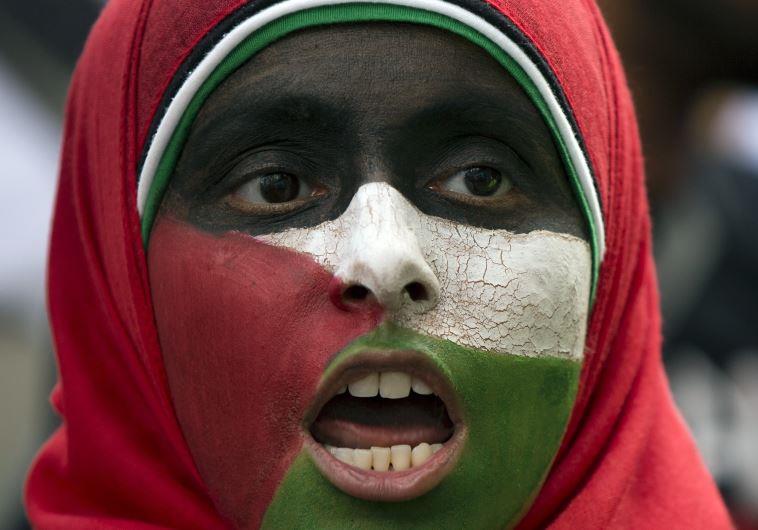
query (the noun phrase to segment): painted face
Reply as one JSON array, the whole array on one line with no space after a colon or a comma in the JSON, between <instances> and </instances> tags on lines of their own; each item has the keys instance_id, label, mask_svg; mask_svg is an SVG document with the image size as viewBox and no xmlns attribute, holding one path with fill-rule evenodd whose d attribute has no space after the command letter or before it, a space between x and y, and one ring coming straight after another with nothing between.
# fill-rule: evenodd
<instances>
[{"instance_id":1,"label":"painted face","mask_svg":"<svg viewBox=\"0 0 758 530\"><path fill-rule=\"evenodd\" d=\"M218 508L238 526L390 528L395 526L500 528L515 523L538 491L559 446L574 399L582 359L590 293L591 259L583 222L547 126L518 84L483 49L441 30L413 25L373 23L316 28L290 35L263 50L233 74L210 96L196 119L151 234L148 257L157 324L176 413L198 467Z\"/></svg>"}]
</instances>

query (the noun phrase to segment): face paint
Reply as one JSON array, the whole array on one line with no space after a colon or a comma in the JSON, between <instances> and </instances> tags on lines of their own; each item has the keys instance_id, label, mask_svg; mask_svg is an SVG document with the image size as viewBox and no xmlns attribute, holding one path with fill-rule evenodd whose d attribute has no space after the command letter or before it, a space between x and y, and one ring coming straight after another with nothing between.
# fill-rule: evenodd
<instances>
[{"instance_id":1,"label":"face paint","mask_svg":"<svg viewBox=\"0 0 758 530\"><path fill-rule=\"evenodd\" d=\"M219 237L203 234L181 223L163 219L155 229L151 244L162 251L150 253L156 312L162 335L174 338L165 342L164 353L179 418L206 481L221 501L224 513L245 514L244 522L261 516L264 501L247 506L251 498L266 499L261 490L270 493L306 439L313 457L297 457L271 508L271 520L304 516L292 499L316 490L343 508L328 513L339 514L331 523L338 524L356 502L369 521L391 509L354 496L382 500L417 499L420 514L451 503L469 481L489 480L511 504L510 512L497 503L491 513L483 508L482 521L508 521L523 509L550 465L569 415L581 359L589 293L590 257L587 243L576 237L540 231L524 234L470 227L420 213L388 184L374 183L361 187L343 216L309 229L295 229L256 238L233 233ZM446 439L396 440L395 446L444 443L442 450L415 471L426 475L407 488L384 483L371 490L356 488L366 477L343 481L345 468L306 433L322 406L346 384L388 372L408 374L405 395L409 395L412 379L439 391L456 428ZM234 373L231 380L218 382L237 390L210 394L199 402L191 396L211 373ZM335 284L337 297L360 285L370 294L359 300L335 300ZM402 352L414 352L431 360L433 367L404 361ZM389 443L369 440L374 430L357 437L363 448ZM416 282L426 294L415 299L407 287ZM355 447L345 447L339 458L353 460ZM363 337L330 362L330 357L357 337ZM353 496L330 487L325 477ZM358 370L343 370L349 360ZM379 378L369 396L379 392ZM321 464L322 475L315 471L314 462ZM225 448L220 462L217 444ZM406 473L414 483L414 468ZM395 435L408 436L412 428Z\"/></svg>"},{"instance_id":2,"label":"face paint","mask_svg":"<svg viewBox=\"0 0 758 530\"><path fill-rule=\"evenodd\" d=\"M291 251L263 244L243 234L230 233L217 237L162 216L154 228L148 255L152 293L167 374L178 419L197 466L219 510L240 527L255 527L289 464L302 446L301 422L329 358L353 340L375 328L381 320L381 309L369 303L354 311L346 312L333 305L328 294L332 276L309 258Z\"/></svg>"},{"instance_id":3,"label":"face paint","mask_svg":"<svg viewBox=\"0 0 758 530\"><path fill-rule=\"evenodd\" d=\"M366 27L333 36L304 33L267 48L287 56L318 41L317 68L298 67L298 85L266 85L266 50L207 106L177 172L176 209L162 210L152 230L148 252L154 304L167 372L178 418L201 475L220 511L239 527L389 527L395 523L424 527L502 527L516 520L536 494L556 453L571 410L581 365L589 300L591 252L574 222L575 208L548 133L523 94L490 58L477 68L476 85L489 87L492 95L472 96L468 79L457 72L483 53L434 32L399 33L463 64L445 70L422 55L382 68L398 33L377 27L372 54L366 55ZM247 105L245 120L230 119L227 104L252 93L277 111L293 109L280 101L301 101L300 84L314 89L327 108L339 108L339 124L280 149L279 144L264 145L268 166L329 189L321 201L294 194L305 206L280 205L281 209L220 207L217 200L245 187L236 199L266 202L256 186L257 173L233 172L218 175L219 187L205 186L225 156L194 156L217 152L230 120L245 132L253 122L258 133L278 126L296 138L302 123L269 119L259 103ZM452 174L484 162L495 165L515 187L493 204L453 199L445 203L436 188ZM497 121L498 146L477 142L493 119L473 110L492 100L520 117ZM365 72L328 75L330 65L344 64L345 35L365 54ZM384 79L401 79L415 90L399 103L397 89L386 90ZM289 162L295 154L325 169L313 175ZM513 144L531 168L501 159ZM467 110L450 114L428 111L464 102ZM250 153L234 134L221 144ZM313 121L320 125L333 123L329 113ZM519 143L527 136L535 149Z\"/></svg>"},{"instance_id":4,"label":"face paint","mask_svg":"<svg viewBox=\"0 0 758 530\"><path fill-rule=\"evenodd\" d=\"M491 354L441 341L390 326L385 326L355 342L330 365L330 370L339 370L339 366L366 352L392 352L412 350L428 357L448 378L457 397L466 431L465 440L452 470L432 489L425 494L403 502L379 502L365 500L339 490L321 473L312 452L306 449L294 460L267 511L263 528L338 528L355 526L370 529L406 527L421 528L503 528L512 526L529 505L540 486L560 443L573 403L581 365L575 361L553 357L527 357ZM425 465L440 464L433 461L442 451L432 457ZM354 472L361 478L366 474Z\"/></svg>"},{"instance_id":5,"label":"face paint","mask_svg":"<svg viewBox=\"0 0 758 530\"><path fill-rule=\"evenodd\" d=\"M483 525L505 524L522 509L550 464L569 413L584 347L590 280L590 253L587 243L577 237L543 231L518 234L469 226L422 214L388 184L372 183L360 187L347 211L339 218L308 229L292 229L258 239L304 252L334 274L344 286L362 286L386 308L385 327L357 343L331 363L319 393L331 395L346 382L370 379L372 358L382 351L387 360L378 362L379 394L385 372L416 373L411 362L391 364L393 355L408 350L424 352L454 388L441 393L456 429L447 439L413 440L409 445L445 442L441 450L419 467L431 476L402 478L418 481L406 489L388 480L373 485L371 473L357 475L329 458L316 442L308 446L312 461L328 480L355 498L341 517L364 516L378 527L393 508L368 504L364 501L413 499L414 507L404 506L408 523L437 526L443 521L481 521ZM306 457L297 461L267 517L278 524L300 524L303 513L292 509L291 500L324 483ZM486 503L466 515L439 511L464 491L463 484L487 480L493 480ZM335 451L326 445L336 458L354 467L366 467L360 447L370 447L382 433L376 431L342 437L348 447ZM497 487L512 506L507 510L497 502L497 512L486 510ZM336 378L333 374L352 361L365 371ZM536 459L532 447L518 444L527 440L539 440L544 452ZM323 492L336 503L332 515L346 508L328 487ZM416 300L407 285L420 284L424 296ZM315 437L327 440L331 434L316 423ZM514 467L524 473L517 482L524 488L513 488ZM471 471L489 460L493 469ZM545 407L534 420L535 406ZM365 397L362 388L348 392ZM528 436L516 432L528 426ZM488 404L487 394L498 396ZM341 435L332 433L331 443ZM323 523L339 521L326 518Z\"/></svg>"},{"instance_id":6,"label":"face paint","mask_svg":"<svg viewBox=\"0 0 758 530\"><path fill-rule=\"evenodd\" d=\"M347 211L339 218L313 228L295 229L259 237L264 241L308 254L347 285L365 286L388 311L390 320L415 331L465 346L492 352L524 356L553 356L582 360L588 310L590 257L588 244L578 237L545 231L518 234L469 226L421 213L395 189L384 183L371 183L360 187ZM414 282L423 290L423 299L412 300Z\"/></svg>"}]
</instances>

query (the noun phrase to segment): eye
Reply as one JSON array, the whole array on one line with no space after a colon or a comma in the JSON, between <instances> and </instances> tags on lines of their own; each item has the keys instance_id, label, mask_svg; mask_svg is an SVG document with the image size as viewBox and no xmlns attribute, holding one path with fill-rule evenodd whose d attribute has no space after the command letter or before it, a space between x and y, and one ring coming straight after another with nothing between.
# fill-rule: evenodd
<instances>
[{"instance_id":1,"label":"eye","mask_svg":"<svg viewBox=\"0 0 758 530\"><path fill-rule=\"evenodd\" d=\"M313 194L313 190L306 182L294 175L282 172L276 172L252 178L238 188L232 195L235 202L246 203L250 205L263 205L267 204L278 205L306 198Z\"/></svg>"},{"instance_id":2,"label":"eye","mask_svg":"<svg viewBox=\"0 0 758 530\"><path fill-rule=\"evenodd\" d=\"M468 196L483 197L498 197L506 194L512 187L511 181L494 168L483 166L475 166L457 172L452 176L438 184L437 188L446 191Z\"/></svg>"}]
</instances>

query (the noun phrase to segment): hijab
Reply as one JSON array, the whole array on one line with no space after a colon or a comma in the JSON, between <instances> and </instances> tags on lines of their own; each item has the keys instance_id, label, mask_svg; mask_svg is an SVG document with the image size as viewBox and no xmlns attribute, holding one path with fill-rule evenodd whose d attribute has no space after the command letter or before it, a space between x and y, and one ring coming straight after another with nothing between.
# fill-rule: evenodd
<instances>
[{"instance_id":1,"label":"hijab","mask_svg":"<svg viewBox=\"0 0 758 530\"><path fill-rule=\"evenodd\" d=\"M145 226L160 160L182 115L171 109L188 107L201 84L191 79L229 34L265 11L275 20L286 1L110 0L93 29L77 67L69 93L59 182L49 254L48 306L60 376L50 399L64 421L39 452L30 472L25 493L27 511L35 528L225 528L230 524L218 512L193 461L175 415L157 333L145 253ZM576 171L576 183L585 193L584 209L593 228L594 291L578 393L562 443L547 478L519 527L582 528L730 528L729 517L671 398L661 360L660 319L643 166L634 111L619 59L599 10L591 0L507 0L444 2L408 0L382 3L440 12L450 6L466 11L464 24L476 29L479 19L498 29L514 46L509 52L543 100ZM259 523L283 476L274 473L254 501ZM290 2L290 13L316 6L315 0Z\"/></svg>"}]
</instances>

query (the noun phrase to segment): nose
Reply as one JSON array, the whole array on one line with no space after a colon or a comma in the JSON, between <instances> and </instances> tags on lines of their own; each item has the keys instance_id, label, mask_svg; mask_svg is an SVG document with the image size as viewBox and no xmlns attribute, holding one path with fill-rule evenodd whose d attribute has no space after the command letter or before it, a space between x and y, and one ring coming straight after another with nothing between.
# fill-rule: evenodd
<instances>
[{"instance_id":1,"label":"nose","mask_svg":"<svg viewBox=\"0 0 758 530\"><path fill-rule=\"evenodd\" d=\"M339 284L338 296L341 303L348 306L376 301L387 311L394 312L407 308L414 312L424 312L436 306L439 296L439 281L424 257L418 237L423 230L419 213L398 191L385 183L370 183L360 187L344 215L344 226L350 227L349 242L336 273Z\"/></svg>"},{"instance_id":2,"label":"nose","mask_svg":"<svg viewBox=\"0 0 758 530\"><path fill-rule=\"evenodd\" d=\"M339 296L341 304L345 306L353 306L375 301L388 311L395 312L407 307L414 312L423 312L436 305L439 291L438 282L427 265L400 252L386 253L379 259L377 253L366 252L364 248L364 258L353 260L348 269L339 275Z\"/></svg>"}]
</instances>

